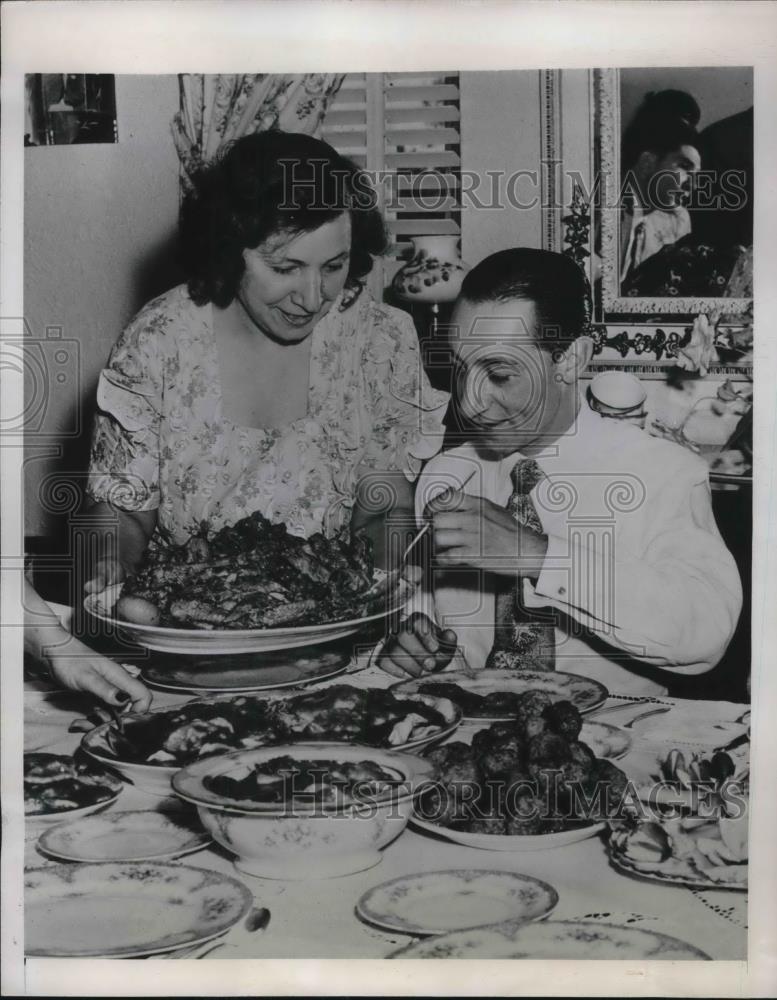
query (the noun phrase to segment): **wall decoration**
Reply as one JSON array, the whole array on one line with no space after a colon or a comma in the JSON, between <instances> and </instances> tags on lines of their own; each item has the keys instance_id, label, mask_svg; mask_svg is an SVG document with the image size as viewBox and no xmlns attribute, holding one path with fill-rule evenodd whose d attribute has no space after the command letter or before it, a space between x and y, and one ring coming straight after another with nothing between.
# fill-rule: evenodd
<instances>
[{"instance_id":1,"label":"wall decoration","mask_svg":"<svg viewBox=\"0 0 777 1000\"><path fill-rule=\"evenodd\" d=\"M45 146L70 144L113 143L118 141L116 115L115 76L107 74L27 74L25 78L25 146Z\"/></svg>"}]
</instances>

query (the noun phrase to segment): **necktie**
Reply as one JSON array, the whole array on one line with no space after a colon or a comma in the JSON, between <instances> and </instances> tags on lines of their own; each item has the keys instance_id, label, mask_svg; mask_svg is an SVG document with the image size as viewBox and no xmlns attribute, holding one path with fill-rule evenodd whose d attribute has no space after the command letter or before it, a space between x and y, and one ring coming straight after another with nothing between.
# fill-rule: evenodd
<instances>
[{"instance_id":1,"label":"necktie","mask_svg":"<svg viewBox=\"0 0 777 1000\"><path fill-rule=\"evenodd\" d=\"M646 243L646 224L644 218L636 223L633 229L629 251L625 269L621 279L623 281L631 277L643 261Z\"/></svg>"},{"instance_id":2,"label":"necktie","mask_svg":"<svg viewBox=\"0 0 777 1000\"><path fill-rule=\"evenodd\" d=\"M496 669L548 671L555 669L555 638L552 620L524 607L522 599L522 578L497 577L494 643L485 665L486 669ZM519 523L541 533L542 526L529 493L545 476L536 461L529 459L520 459L511 471L513 491L505 507Z\"/></svg>"}]
</instances>

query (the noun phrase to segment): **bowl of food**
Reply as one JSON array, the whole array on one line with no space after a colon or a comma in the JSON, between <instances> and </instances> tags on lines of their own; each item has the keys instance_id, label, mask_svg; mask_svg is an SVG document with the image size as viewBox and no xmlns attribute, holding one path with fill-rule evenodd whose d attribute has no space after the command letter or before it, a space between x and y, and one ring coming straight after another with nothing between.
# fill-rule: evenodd
<instances>
[{"instance_id":1,"label":"bowl of food","mask_svg":"<svg viewBox=\"0 0 777 1000\"><path fill-rule=\"evenodd\" d=\"M459 709L447 700L423 695L401 698L386 690L356 688L350 685L337 684L322 689L289 696L232 695L196 699L176 707L153 711L141 716L123 715L119 723L106 723L84 734L82 749L102 765L112 768L143 791L162 796L170 793L170 780L177 770L206 757L242 750L300 742L323 741L349 743L390 750L411 750L443 739L458 727L461 717Z\"/></svg>"},{"instance_id":2,"label":"bowl of food","mask_svg":"<svg viewBox=\"0 0 777 1000\"><path fill-rule=\"evenodd\" d=\"M284 524L273 524L257 512L211 535L196 534L180 547L151 544L138 570L128 580L85 598L85 610L105 626L119 629L131 641L156 651L201 655L247 653L291 649L345 638L373 625L403 607L414 588L405 580L375 568L369 541L361 535L327 537L319 532L306 539L289 533Z\"/></svg>"},{"instance_id":3,"label":"bowl of food","mask_svg":"<svg viewBox=\"0 0 777 1000\"><path fill-rule=\"evenodd\" d=\"M412 808L414 796L420 785L433 777L433 764L408 754L333 743L301 743L236 752L195 762L173 776L173 792L197 807L201 821L214 840L235 855L235 866L241 871L257 877L294 880L333 877L371 868L381 860L381 850L405 830Z\"/></svg>"},{"instance_id":4,"label":"bowl of food","mask_svg":"<svg viewBox=\"0 0 777 1000\"><path fill-rule=\"evenodd\" d=\"M39 825L51 825L91 814L105 808L116 800L123 786L121 781L114 775L96 767L87 761L77 761L73 757L42 752L24 754L24 782L25 820Z\"/></svg>"},{"instance_id":5,"label":"bowl of food","mask_svg":"<svg viewBox=\"0 0 777 1000\"><path fill-rule=\"evenodd\" d=\"M528 691L521 695L515 716L511 721L495 723L475 733L469 744L463 738L429 750L425 756L435 764L439 777L437 783L419 795L412 823L425 832L465 846L498 851L523 851L560 847L594 836L605 828L605 818L617 811L628 789L628 778L611 760L599 758L583 739L583 719L577 707L568 701L553 702L545 691Z\"/></svg>"}]
</instances>

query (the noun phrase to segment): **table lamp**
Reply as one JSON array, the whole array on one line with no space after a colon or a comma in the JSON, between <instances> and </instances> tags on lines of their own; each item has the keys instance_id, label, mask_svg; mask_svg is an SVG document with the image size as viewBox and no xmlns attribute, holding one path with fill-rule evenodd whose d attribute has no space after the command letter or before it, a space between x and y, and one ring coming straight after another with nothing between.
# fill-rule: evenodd
<instances>
[{"instance_id":1,"label":"table lamp","mask_svg":"<svg viewBox=\"0 0 777 1000\"><path fill-rule=\"evenodd\" d=\"M432 314L431 333L434 338L437 332L440 304L455 301L460 291L462 282L468 268L461 260L457 247L458 235L434 236L420 236L413 239L413 255L396 274L392 282L392 290L398 299L411 303L429 304Z\"/></svg>"}]
</instances>

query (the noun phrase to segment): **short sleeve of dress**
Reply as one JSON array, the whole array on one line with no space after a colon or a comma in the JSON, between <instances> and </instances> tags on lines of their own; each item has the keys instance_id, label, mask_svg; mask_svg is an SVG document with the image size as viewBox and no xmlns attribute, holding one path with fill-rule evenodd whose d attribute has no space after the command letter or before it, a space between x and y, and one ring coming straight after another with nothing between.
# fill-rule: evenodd
<instances>
[{"instance_id":1,"label":"short sleeve of dress","mask_svg":"<svg viewBox=\"0 0 777 1000\"><path fill-rule=\"evenodd\" d=\"M112 351L107 366L100 374L97 391L97 412L92 440L87 491L93 500L110 502L114 506L127 511L153 510L159 506L159 439L162 387L161 342L165 327L170 320L163 298L148 304L123 332Z\"/></svg>"},{"instance_id":2,"label":"short sleeve of dress","mask_svg":"<svg viewBox=\"0 0 777 1000\"><path fill-rule=\"evenodd\" d=\"M414 481L426 461L441 450L444 432L444 418L449 398L448 394L432 387L424 370L416 330L409 315L397 309L372 303L372 321L362 357L362 370L371 431L364 454L357 470L357 478L372 471L402 471L410 481Z\"/></svg>"}]
</instances>

